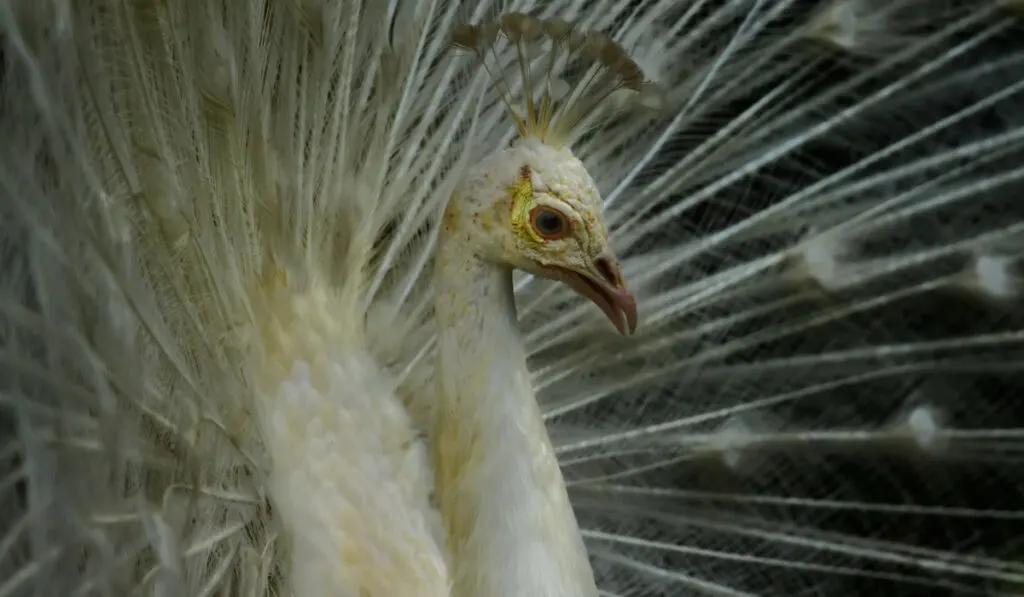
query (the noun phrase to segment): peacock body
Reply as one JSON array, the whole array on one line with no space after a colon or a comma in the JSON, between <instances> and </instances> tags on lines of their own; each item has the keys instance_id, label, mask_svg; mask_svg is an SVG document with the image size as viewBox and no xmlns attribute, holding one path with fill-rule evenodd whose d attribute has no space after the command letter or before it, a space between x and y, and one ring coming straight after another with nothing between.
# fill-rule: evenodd
<instances>
[{"instance_id":1,"label":"peacock body","mask_svg":"<svg viewBox=\"0 0 1024 597\"><path fill-rule=\"evenodd\" d=\"M0 445L0 595L319 596L857 595L875 585L894 595L1015 594L1024 581L1017 543L1024 503L1017 464L1020 415L1009 399L1019 376L1021 216L1024 62L1018 3L890 1L423 2L11 0L1 3L0 198L8 263L1 274L0 399L12 430Z\"/></svg>"}]
</instances>

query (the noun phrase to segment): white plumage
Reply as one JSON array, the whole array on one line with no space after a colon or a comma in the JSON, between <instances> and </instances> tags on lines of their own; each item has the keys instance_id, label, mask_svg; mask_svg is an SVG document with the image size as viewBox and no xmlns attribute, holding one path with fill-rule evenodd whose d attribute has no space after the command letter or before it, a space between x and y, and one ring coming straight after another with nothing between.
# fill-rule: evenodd
<instances>
[{"instance_id":1,"label":"white plumage","mask_svg":"<svg viewBox=\"0 0 1024 597\"><path fill-rule=\"evenodd\" d=\"M13 429L0 445L0 595L375 596L845 595L1013 594L1024 582L1017 544L1024 494L1016 466L1020 421L1009 398L1018 376L1024 325L1014 314L1020 287L1024 52L1016 2L735 1L503 2L0 0L0 209L7 262L0 275L0 404ZM938 309L942 323L923 331L912 320L935 310L922 301L950 295L972 306ZM546 235L535 210L557 210L571 234ZM559 40L560 18L601 35ZM907 474L888 495L880 492L895 461ZM547 120L539 99L548 90L564 110ZM537 52L524 59L510 42L518 34ZM453 38L463 49L488 48L478 59L450 51ZM510 10L531 13L542 21L501 21ZM969 491L1002 480L981 504ZM591 297L607 314L574 299L570 287ZM925 526L941 527L948 537L926 537Z\"/></svg>"}]
</instances>

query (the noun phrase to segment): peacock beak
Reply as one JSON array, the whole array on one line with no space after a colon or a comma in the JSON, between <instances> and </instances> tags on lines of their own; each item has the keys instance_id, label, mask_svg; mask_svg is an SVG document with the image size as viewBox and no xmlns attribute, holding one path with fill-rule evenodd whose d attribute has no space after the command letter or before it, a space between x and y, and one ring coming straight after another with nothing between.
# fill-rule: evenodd
<instances>
[{"instance_id":1,"label":"peacock beak","mask_svg":"<svg viewBox=\"0 0 1024 597\"><path fill-rule=\"evenodd\" d=\"M629 335L635 332L638 321L637 307L635 298L629 291L622 277L619 263L614 257L606 254L595 259L584 269L557 268L557 277L566 283L577 292L590 300L598 306L622 335Z\"/></svg>"}]
</instances>

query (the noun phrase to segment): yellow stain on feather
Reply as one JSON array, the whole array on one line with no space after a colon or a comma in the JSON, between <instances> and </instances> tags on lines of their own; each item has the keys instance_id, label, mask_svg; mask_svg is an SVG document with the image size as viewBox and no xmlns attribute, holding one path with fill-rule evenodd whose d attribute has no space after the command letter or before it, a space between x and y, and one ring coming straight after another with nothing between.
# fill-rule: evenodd
<instances>
[{"instance_id":1,"label":"yellow stain on feather","mask_svg":"<svg viewBox=\"0 0 1024 597\"><path fill-rule=\"evenodd\" d=\"M251 293L253 314L258 334L249 348L254 365L256 388L267 393L276 393L281 382L290 376L296 360L309 364L311 377L310 381L318 391L325 391L328 385L326 378L328 361L333 345L344 340L358 337L360 330L355 321L346 321L344 313L338 312L337 306L343 304L334 297L329 287L321 281L314 280L299 289L292 288L292 280L286 268L273 263L265 269L262 277Z\"/></svg>"},{"instance_id":2,"label":"yellow stain on feather","mask_svg":"<svg viewBox=\"0 0 1024 597\"><path fill-rule=\"evenodd\" d=\"M438 509L445 527L449 554L455 561L459 561L462 549L474 531L478 507L470 492L463 494L459 489L480 465L485 452L477 425L472 420L468 421L451 404L442 404L438 410L438 423L431 435L431 456L435 469L435 493Z\"/></svg>"},{"instance_id":3,"label":"yellow stain on feather","mask_svg":"<svg viewBox=\"0 0 1024 597\"><path fill-rule=\"evenodd\" d=\"M454 194L450 199L444 211L443 218L443 227L445 231L450 233L456 230L458 219L460 215L460 209L458 205L458 195Z\"/></svg>"},{"instance_id":4,"label":"yellow stain on feather","mask_svg":"<svg viewBox=\"0 0 1024 597\"><path fill-rule=\"evenodd\" d=\"M483 394L484 373L489 365L485 359L474 372L466 372L467 376L477 376L481 383L481 392L477 395L447 395L439 383L435 424L430 435L430 459L434 466L436 503L445 531L447 552L452 562L464 561L469 539L477 528L477 519L480 506L476 491L464 491L475 475L489 451L484 442L476 411L481 405L476 403ZM463 393L467 385L462 385Z\"/></svg>"}]
</instances>

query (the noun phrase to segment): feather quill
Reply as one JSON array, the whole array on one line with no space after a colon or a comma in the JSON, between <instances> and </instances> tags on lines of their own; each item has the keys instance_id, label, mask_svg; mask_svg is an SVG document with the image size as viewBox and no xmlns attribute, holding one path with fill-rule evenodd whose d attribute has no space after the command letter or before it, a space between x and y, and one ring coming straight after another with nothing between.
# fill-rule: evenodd
<instances>
[{"instance_id":1,"label":"feather quill","mask_svg":"<svg viewBox=\"0 0 1024 597\"><path fill-rule=\"evenodd\" d=\"M394 570L435 570L433 560L402 564L398 527L429 543L433 530L415 436L396 448L373 431L388 422L416 431L428 417L433 344L430 270L440 209L470 165L517 134L491 76L509 81L505 95L516 97L519 57L490 73L447 48L458 27L512 12L561 19L615 40L659 86L659 111L598 121L571 142L603 193L625 274L644 308L638 336L615 338L597 313L557 287L519 275L515 288L534 382L603 595L862 595L1015 594L1024 584L1020 405L1024 323L1020 318L1024 61L1018 2L987 0L938 4L919 0L743 1L360 2L9 0L0 3L0 234L0 431L0 595L319 595L346 573L342 566L302 578L285 563L319 545L291 541L278 525L282 507L307 514L312 528L332 502L315 502L296 480L269 477L273 444L268 410L289 399L312 419L334 387L360 398L317 424L367 433L337 436L354 445L292 446L296 460L328 471L306 479L368 508L354 533L397 547L374 561ZM339 342L352 357L321 376L273 360L284 344L317 359ZM569 68L520 119L551 124L544 107L579 93L587 78ZM414 471L411 486L381 484L381 466ZM367 567L364 580L377 596L399 589ZM294 481L290 505L271 503L270 487ZM265 388L284 379L293 393L274 397ZM396 397L386 406L367 400L378 392Z\"/></svg>"}]
</instances>

